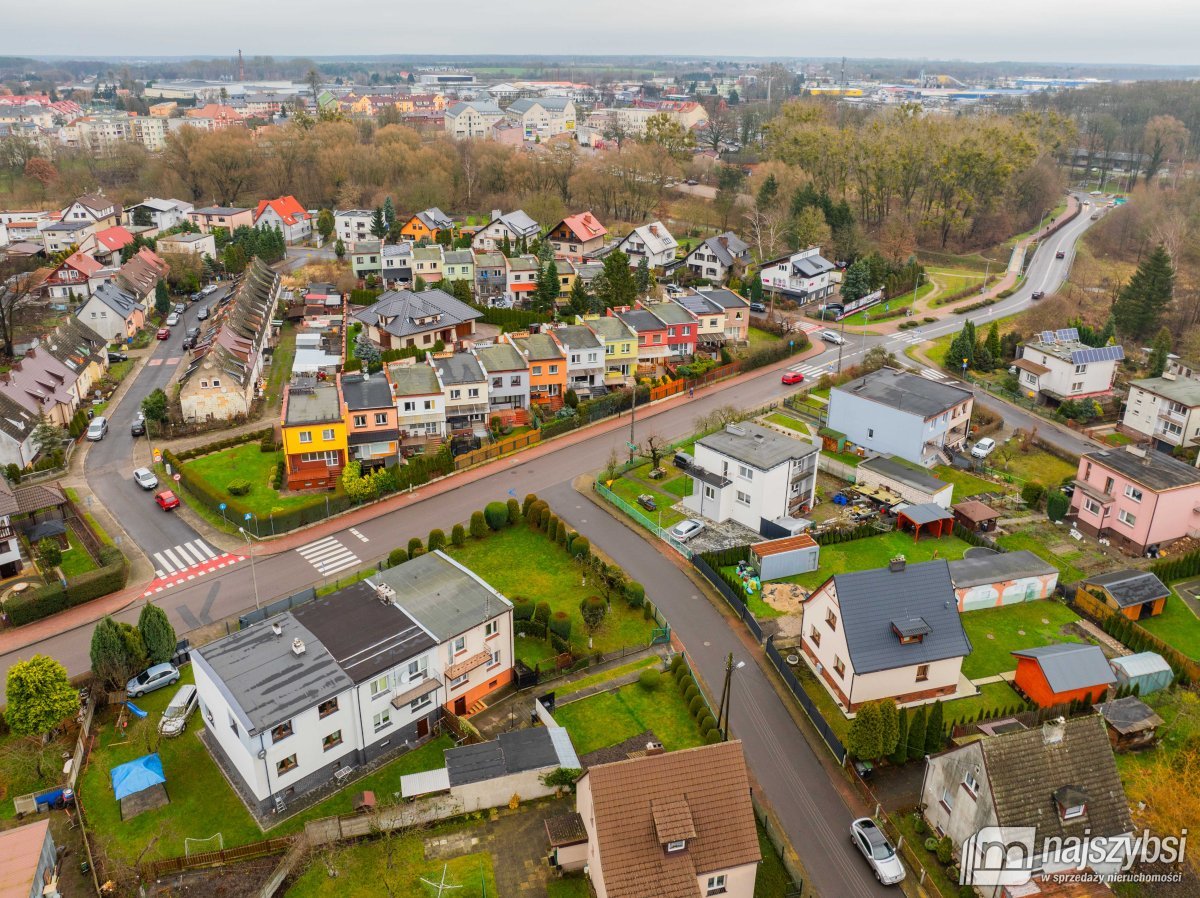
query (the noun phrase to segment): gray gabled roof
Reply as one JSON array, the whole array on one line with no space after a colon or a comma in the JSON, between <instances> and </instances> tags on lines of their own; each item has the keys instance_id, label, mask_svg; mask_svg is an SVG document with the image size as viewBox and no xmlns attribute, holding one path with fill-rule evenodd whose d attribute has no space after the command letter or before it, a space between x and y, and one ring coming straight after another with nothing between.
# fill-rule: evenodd
<instances>
[{"instance_id":1,"label":"gray gabled roof","mask_svg":"<svg viewBox=\"0 0 1200 898\"><path fill-rule=\"evenodd\" d=\"M459 102L452 105L445 110L445 116L453 118L469 110L474 110L477 114L499 116L504 115L494 100L472 100Z\"/></svg>"},{"instance_id":2,"label":"gray gabled roof","mask_svg":"<svg viewBox=\"0 0 1200 898\"><path fill-rule=\"evenodd\" d=\"M486 227L497 221L503 224L511 231L518 235L532 236L537 234L540 230L538 223L522 209L502 214L490 221Z\"/></svg>"},{"instance_id":3,"label":"gray gabled roof","mask_svg":"<svg viewBox=\"0 0 1200 898\"><path fill-rule=\"evenodd\" d=\"M591 329L582 325L563 325L552 330L555 335L564 346L573 349L601 349L601 343Z\"/></svg>"},{"instance_id":4,"label":"gray gabled roof","mask_svg":"<svg viewBox=\"0 0 1200 898\"><path fill-rule=\"evenodd\" d=\"M1171 592L1155 575L1149 572L1130 569L1124 569L1087 578L1083 583L1099 586L1109 593L1120 607L1128 607L1170 596Z\"/></svg>"},{"instance_id":5,"label":"gray gabled roof","mask_svg":"<svg viewBox=\"0 0 1200 898\"><path fill-rule=\"evenodd\" d=\"M702 245L715 255L722 265L727 267L732 265L736 259L740 258L749 250L749 246L731 230L722 234L708 238L703 241ZM692 253L696 251L701 247L697 247Z\"/></svg>"},{"instance_id":6,"label":"gray gabled roof","mask_svg":"<svg viewBox=\"0 0 1200 898\"><path fill-rule=\"evenodd\" d=\"M943 412L970 399L972 394L962 389L933 381L898 369L885 367L834 388L830 398L833 403L838 395L849 395L861 397L895 409L917 415L927 419Z\"/></svg>"},{"instance_id":7,"label":"gray gabled roof","mask_svg":"<svg viewBox=\"0 0 1200 898\"><path fill-rule=\"evenodd\" d=\"M563 111L571 100L564 97L538 97L536 98L522 98L515 101L508 107L511 111L521 114L528 112L535 106L540 106L547 111Z\"/></svg>"},{"instance_id":8,"label":"gray gabled roof","mask_svg":"<svg viewBox=\"0 0 1200 898\"><path fill-rule=\"evenodd\" d=\"M480 362L489 374L504 371L524 371L528 369L523 356L511 345L505 342L499 342L493 345L477 347L475 352Z\"/></svg>"},{"instance_id":9,"label":"gray gabled roof","mask_svg":"<svg viewBox=\"0 0 1200 898\"><path fill-rule=\"evenodd\" d=\"M1200 470L1161 451L1141 448L1133 452L1126 449L1101 450L1085 454L1083 458L1109 468L1144 487L1154 490L1165 490L1200 483Z\"/></svg>"},{"instance_id":10,"label":"gray gabled roof","mask_svg":"<svg viewBox=\"0 0 1200 898\"><path fill-rule=\"evenodd\" d=\"M907 566L895 572L888 567L834 575L832 579L851 662L856 675L932 662L970 654L971 645L962 625L946 560L936 560ZM918 642L902 643L894 628L919 618L929 630Z\"/></svg>"},{"instance_id":11,"label":"gray gabled roof","mask_svg":"<svg viewBox=\"0 0 1200 898\"><path fill-rule=\"evenodd\" d=\"M447 229L453 227L453 222L451 218L438 207L431 207L415 214L415 216L428 228L433 229Z\"/></svg>"},{"instance_id":12,"label":"gray gabled roof","mask_svg":"<svg viewBox=\"0 0 1200 898\"><path fill-rule=\"evenodd\" d=\"M1016 657L1034 659L1041 669L1051 689L1056 693L1064 693L1079 689L1115 683L1116 679L1101 649L1096 645L1081 643L1055 643L1048 645L1016 650L1011 653Z\"/></svg>"},{"instance_id":13,"label":"gray gabled roof","mask_svg":"<svg viewBox=\"0 0 1200 898\"><path fill-rule=\"evenodd\" d=\"M435 329L450 327L466 321L481 318L483 314L440 289L435 288L417 293L407 290L384 292L373 305L356 311L353 317L365 324L379 327L393 336L403 337ZM417 321L439 315L436 321L422 324Z\"/></svg>"},{"instance_id":14,"label":"gray gabled roof","mask_svg":"<svg viewBox=\"0 0 1200 898\"><path fill-rule=\"evenodd\" d=\"M463 352L447 356L433 358L432 363L438 372L443 386L483 382L486 376L476 356Z\"/></svg>"},{"instance_id":15,"label":"gray gabled roof","mask_svg":"<svg viewBox=\"0 0 1200 898\"><path fill-rule=\"evenodd\" d=\"M126 319L136 310L141 308L139 301L133 296L110 282L106 282L99 285L93 293L93 297L117 313L122 319Z\"/></svg>"},{"instance_id":16,"label":"gray gabled roof","mask_svg":"<svg viewBox=\"0 0 1200 898\"><path fill-rule=\"evenodd\" d=\"M371 581L388 585L395 591L394 602L416 620L440 642L444 642L512 608L508 601L479 577L439 550L372 575Z\"/></svg>"}]
</instances>

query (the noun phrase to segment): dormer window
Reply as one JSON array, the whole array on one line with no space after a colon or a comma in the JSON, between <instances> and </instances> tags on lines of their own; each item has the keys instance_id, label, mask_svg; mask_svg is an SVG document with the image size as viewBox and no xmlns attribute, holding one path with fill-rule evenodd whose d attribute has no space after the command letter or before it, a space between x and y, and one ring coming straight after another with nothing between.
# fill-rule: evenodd
<instances>
[{"instance_id":1,"label":"dormer window","mask_svg":"<svg viewBox=\"0 0 1200 898\"><path fill-rule=\"evenodd\" d=\"M924 619L917 617L892 620L891 625L893 632L898 638L902 645L921 643L924 636L931 632L931 628Z\"/></svg>"},{"instance_id":2,"label":"dormer window","mask_svg":"<svg viewBox=\"0 0 1200 898\"><path fill-rule=\"evenodd\" d=\"M1086 814L1088 797L1086 792L1079 787L1067 785L1056 790L1053 795L1060 817L1064 821L1081 818Z\"/></svg>"},{"instance_id":3,"label":"dormer window","mask_svg":"<svg viewBox=\"0 0 1200 898\"><path fill-rule=\"evenodd\" d=\"M673 853L685 850L687 842L681 839L669 842L666 844L665 849L667 853Z\"/></svg>"}]
</instances>

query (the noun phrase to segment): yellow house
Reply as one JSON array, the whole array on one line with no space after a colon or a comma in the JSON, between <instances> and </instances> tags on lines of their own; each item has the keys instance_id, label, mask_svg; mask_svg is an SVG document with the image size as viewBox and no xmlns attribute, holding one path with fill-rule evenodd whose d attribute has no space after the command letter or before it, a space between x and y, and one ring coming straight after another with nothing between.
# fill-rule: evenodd
<instances>
[{"instance_id":1,"label":"yellow house","mask_svg":"<svg viewBox=\"0 0 1200 898\"><path fill-rule=\"evenodd\" d=\"M605 352L605 384L609 386L627 383L629 378L636 372L638 360L638 337L624 322L615 317L587 316L579 320L593 331L604 346Z\"/></svg>"},{"instance_id":2,"label":"yellow house","mask_svg":"<svg viewBox=\"0 0 1200 898\"><path fill-rule=\"evenodd\" d=\"M563 259L557 259L555 263L559 279L559 291L558 295L560 299L565 299L569 297L572 291L577 275L574 265L570 261Z\"/></svg>"},{"instance_id":3,"label":"yellow house","mask_svg":"<svg viewBox=\"0 0 1200 898\"><path fill-rule=\"evenodd\" d=\"M374 108L369 95L364 94L360 96L348 105L348 110L351 114L367 116L373 114Z\"/></svg>"},{"instance_id":4,"label":"yellow house","mask_svg":"<svg viewBox=\"0 0 1200 898\"><path fill-rule=\"evenodd\" d=\"M347 460L348 450L346 416L339 383L331 381L296 382L285 388L281 418L281 427L285 457L287 488L293 490L330 488L335 487Z\"/></svg>"}]
</instances>

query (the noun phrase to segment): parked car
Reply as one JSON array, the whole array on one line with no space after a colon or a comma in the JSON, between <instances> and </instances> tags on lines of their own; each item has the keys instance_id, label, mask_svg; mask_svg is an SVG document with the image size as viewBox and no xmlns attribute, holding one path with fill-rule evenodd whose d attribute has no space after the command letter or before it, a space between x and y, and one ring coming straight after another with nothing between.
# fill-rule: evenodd
<instances>
[{"instance_id":1,"label":"parked car","mask_svg":"<svg viewBox=\"0 0 1200 898\"><path fill-rule=\"evenodd\" d=\"M108 420L103 416L98 416L91 421L86 432L86 439L90 441L101 441L108 432Z\"/></svg>"},{"instance_id":2,"label":"parked car","mask_svg":"<svg viewBox=\"0 0 1200 898\"><path fill-rule=\"evenodd\" d=\"M159 507L166 511L168 511L179 507L181 503L177 496L170 490L163 490L155 495L155 500Z\"/></svg>"},{"instance_id":3,"label":"parked car","mask_svg":"<svg viewBox=\"0 0 1200 898\"><path fill-rule=\"evenodd\" d=\"M182 315L186 309L186 305L181 302L174 304L172 310L174 313Z\"/></svg>"},{"instance_id":4,"label":"parked car","mask_svg":"<svg viewBox=\"0 0 1200 898\"><path fill-rule=\"evenodd\" d=\"M158 477L148 468L143 467L134 470L133 475L134 482L140 487L147 490L154 489L158 484Z\"/></svg>"},{"instance_id":5,"label":"parked car","mask_svg":"<svg viewBox=\"0 0 1200 898\"><path fill-rule=\"evenodd\" d=\"M851 825L851 840L859 849L867 860L878 881L886 885L898 884L906 877L905 869L892 846L885 835L871 818L865 817L854 820Z\"/></svg>"},{"instance_id":6,"label":"parked car","mask_svg":"<svg viewBox=\"0 0 1200 898\"><path fill-rule=\"evenodd\" d=\"M685 542L698 534L704 529L704 525L700 521L693 519L686 519L673 527L670 531L670 535L681 542Z\"/></svg>"},{"instance_id":7,"label":"parked car","mask_svg":"<svg viewBox=\"0 0 1200 898\"><path fill-rule=\"evenodd\" d=\"M210 306L202 306L197 313L197 320L202 321L206 320L209 316L210 312Z\"/></svg>"},{"instance_id":8,"label":"parked car","mask_svg":"<svg viewBox=\"0 0 1200 898\"><path fill-rule=\"evenodd\" d=\"M220 289L219 285L215 284L210 284L202 289L200 292L200 296L204 297L208 296Z\"/></svg>"},{"instance_id":9,"label":"parked car","mask_svg":"<svg viewBox=\"0 0 1200 898\"><path fill-rule=\"evenodd\" d=\"M751 312L761 314L765 314L766 310L765 304L758 302L752 302L750 305Z\"/></svg>"},{"instance_id":10,"label":"parked car","mask_svg":"<svg viewBox=\"0 0 1200 898\"><path fill-rule=\"evenodd\" d=\"M846 343L845 339L837 332L829 330L820 331L820 338L825 342L837 345L842 345Z\"/></svg>"},{"instance_id":11,"label":"parked car","mask_svg":"<svg viewBox=\"0 0 1200 898\"><path fill-rule=\"evenodd\" d=\"M638 505L649 511L657 511L657 505L654 497L648 494L640 494L636 500Z\"/></svg>"},{"instance_id":12,"label":"parked car","mask_svg":"<svg viewBox=\"0 0 1200 898\"><path fill-rule=\"evenodd\" d=\"M1036 301L1042 299L1045 295L1044 291L1034 291L1031 295L1031 299Z\"/></svg>"},{"instance_id":13,"label":"parked car","mask_svg":"<svg viewBox=\"0 0 1200 898\"><path fill-rule=\"evenodd\" d=\"M1058 250L1055 255L1055 258L1060 260L1065 258L1065 251L1061 250Z\"/></svg>"},{"instance_id":14,"label":"parked car","mask_svg":"<svg viewBox=\"0 0 1200 898\"><path fill-rule=\"evenodd\" d=\"M159 732L166 737L171 737L179 735L185 731L188 719L197 708L198 698L196 687L191 684L184 684L175 694L164 711L159 724Z\"/></svg>"},{"instance_id":15,"label":"parked car","mask_svg":"<svg viewBox=\"0 0 1200 898\"><path fill-rule=\"evenodd\" d=\"M996 441L988 436L977 441L971 450L971 456L977 458L984 459L996 449Z\"/></svg>"},{"instance_id":16,"label":"parked car","mask_svg":"<svg viewBox=\"0 0 1200 898\"><path fill-rule=\"evenodd\" d=\"M169 339L171 332L169 327L158 328L156 335L156 339L162 341Z\"/></svg>"},{"instance_id":17,"label":"parked car","mask_svg":"<svg viewBox=\"0 0 1200 898\"><path fill-rule=\"evenodd\" d=\"M782 384L789 385L802 383L804 379L804 375L798 372L792 371L787 371L782 376L781 380Z\"/></svg>"},{"instance_id":18,"label":"parked car","mask_svg":"<svg viewBox=\"0 0 1200 898\"><path fill-rule=\"evenodd\" d=\"M173 312L167 316L165 323L168 327L172 327L178 324L180 319L178 314Z\"/></svg>"},{"instance_id":19,"label":"parked car","mask_svg":"<svg viewBox=\"0 0 1200 898\"><path fill-rule=\"evenodd\" d=\"M680 451L675 453L673 460L674 466L679 469L686 470L694 464L694 458L688 453Z\"/></svg>"},{"instance_id":20,"label":"parked car","mask_svg":"<svg viewBox=\"0 0 1200 898\"><path fill-rule=\"evenodd\" d=\"M128 698L137 698L147 693L172 684L178 681L180 677L179 671L171 663L162 663L153 666L128 681L126 688Z\"/></svg>"},{"instance_id":21,"label":"parked car","mask_svg":"<svg viewBox=\"0 0 1200 898\"><path fill-rule=\"evenodd\" d=\"M107 354L107 358L109 363L123 362L128 360L128 356L125 352L109 351Z\"/></svg>"},{"instance_id":22,"label":"parked car","mask_svg":"<svg viewBox=\"0 0 1200 898\"><path fill-rule=\"evenodd\" d=\"M136 437L145 435L146 431L145 419L143 414L139 412L131 424L130 430L131 436Z\"/></svg>"}]
</instances>

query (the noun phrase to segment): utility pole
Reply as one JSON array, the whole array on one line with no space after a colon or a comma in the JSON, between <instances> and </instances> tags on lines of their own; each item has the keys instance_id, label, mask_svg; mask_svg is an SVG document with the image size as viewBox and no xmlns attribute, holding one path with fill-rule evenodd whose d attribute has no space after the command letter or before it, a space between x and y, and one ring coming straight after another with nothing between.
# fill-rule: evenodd
<instances>
[{"instance_id":1,"label":"utility pole","mask_svg":"<svg viewBox=\"0 0 1200 898\"><path fill-rule=\"evenodd\" d=\"M728 741L730 717L732 675L734 671L742 669L745 665L745 661L738 661L735 666L732 652L727 655L724 683L718 714L718 729L722 736L722 741Z\"/></svg>"},{"instance_id":2,"label":"utility pole","mask_svg":"<svg viewBox=\"0 0 1200 898\"><path fill-rule=\"evenodd\" d=\"M628 444L630 465L633 462L636 449L635 426L637 391L638 386L635 372L634 381L632 387L632 394L630 428Z\"/></svg>"}]
</instances>

